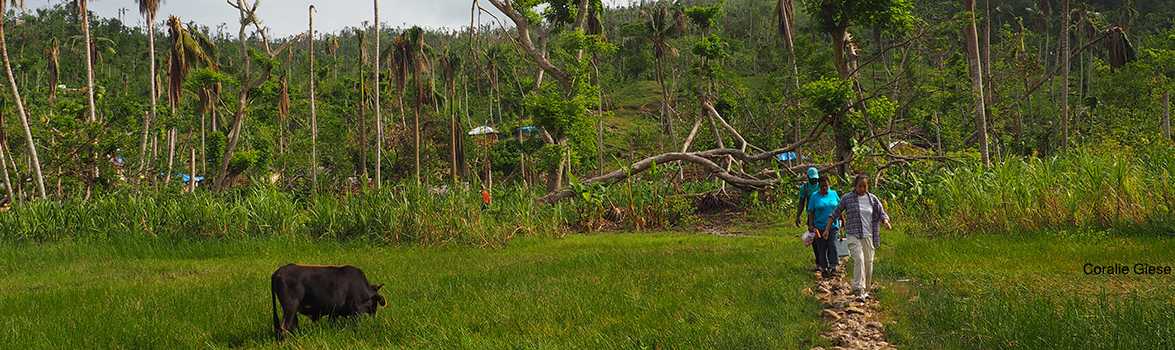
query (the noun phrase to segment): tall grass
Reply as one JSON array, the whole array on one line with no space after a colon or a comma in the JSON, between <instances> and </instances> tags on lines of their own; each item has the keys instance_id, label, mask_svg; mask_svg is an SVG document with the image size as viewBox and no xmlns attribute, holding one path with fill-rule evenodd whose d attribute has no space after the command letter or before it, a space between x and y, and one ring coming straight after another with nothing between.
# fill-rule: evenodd
<instances>
[{"instance_id":1,"label":"tall grass","mask_svg":"<svg viewBox=\"0 0 1175 350\"><path fill-rule=\"evenodd\" d=\"M651 230L681 227L692 223L693 206L690 200L668 185L650 181L637 181L593 194L601 201L576 200L552 205L539 204L534 200L542 195L539 189L501 188L494 190L493 205L483 208L480 191L475 188L459 188L440 191L414 186L400 186L358 194L330 195L305 198L269 187L257 187L225 193L200 192L195 195L172 192L119 193L88 200L42 201L19 206L0 216L0 242L40 242L70 240L102 240L143 237L175 239L224 239L266 237L288 237L304 239L353 240L395 244L401 243L497 245L519 236L559 236L574 230L586 231L608 229Z\"/></svg>"},{"instance_id":2,"label":"tall grass","mask_svg":"<svg viewBox=\"0 0 1175 350\"><path fill-rule=\"evenodd\" d=\"M435 194L418 187L403 187L339 197L325 196L304 200L272 188L258 187L226 194L200 193L194 195L164 192L135 194L117 194L86 201L37 202L19 206L0 216L0 241L17 242L36 242L70 240L102 240L129 237L153 237L177 239L265 237L286 236L315 239L360 240L394 243L430 243L457 242L479 244L498 244L517 235L555 235L565 231L573 217L563 206L542 206L534 202L532 195L522 190L501 190L493 205L483 210L479 192L463 188Z\"/></svg>"},{"instance_id":3,"label":"tall grass","mask_svg":"<svg viewBox=\"0 0 1175 350\"><path fill-rule=\"evenodd\" d=\"M1009 160L986 169L976 164L949 169L928 177L925 189L914 195L907 193L891 193L912 221L930 233L1001 233L1080 228L1085 229L1101 229L1145 226L1160 230L1175 230L1175 220L1172 205L1175 201L1175 150L1165 144L1137 150L1122 146L1111 144L1085 148L1056 157Z\"/></svg>"}]
</instances>

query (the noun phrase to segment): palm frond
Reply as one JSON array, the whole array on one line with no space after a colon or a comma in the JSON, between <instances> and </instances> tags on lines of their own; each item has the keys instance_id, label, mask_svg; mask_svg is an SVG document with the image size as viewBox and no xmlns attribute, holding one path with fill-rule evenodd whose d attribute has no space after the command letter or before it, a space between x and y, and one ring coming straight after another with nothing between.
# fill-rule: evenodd
<instances>
[{"instance_id":1,"label":"palm frond","mask_svg":"<svg viewBox=\"0 0 1175 350\"><path fill-rule=\"evenodd\" d=\"M161 0L135 0L139 6L139 10L140 14L148 18L152 19L156 17L157 12L160 5L163 1Z\"/></svg>"}]
</instances>

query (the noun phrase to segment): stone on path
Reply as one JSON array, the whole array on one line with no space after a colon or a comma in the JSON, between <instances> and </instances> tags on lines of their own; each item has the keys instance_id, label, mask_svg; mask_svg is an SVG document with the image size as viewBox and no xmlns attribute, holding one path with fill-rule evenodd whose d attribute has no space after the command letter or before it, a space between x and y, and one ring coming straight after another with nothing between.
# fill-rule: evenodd
<instances>
[{"instance_id":1,"label":"stone on path","mask_svg":"<svg viewBox=\"0 0 1175 350\"><path fill-rule=\"evenodd\" d=\"M851 293L851 287L840 276L828 279L817 278L816 286L804 289L805 294L812 295L822 304L821 316L829 323L826 330L820 335L835 345L831 350L842 349L897 349L892 345L885 341L884 324L879 321L877 310L880 302L875 298L871 298L863 302L858 301Z\"/></svg>"}]
</instances>

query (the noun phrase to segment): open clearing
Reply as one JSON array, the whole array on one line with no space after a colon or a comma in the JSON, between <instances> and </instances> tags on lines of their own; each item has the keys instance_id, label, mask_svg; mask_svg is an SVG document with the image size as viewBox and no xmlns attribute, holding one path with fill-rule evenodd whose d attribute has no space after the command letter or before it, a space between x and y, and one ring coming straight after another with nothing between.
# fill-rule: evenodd
<instances>
[{"instance_id":1,"label":"open clearing","mask_svg":"<svg viewBox=\"0 0 1175 350\"><path fill-rule=\"evenodd\" d=\"M563 239L518 239L502 250L467 247L375 247L353 244L252 240L167 243L137 241L101 244L64 243L0 248L0 313L0 337L6 345L27 348L112 348L269 347L273 345L268 275L283 262L346 263L361 267L374 283L383 283L390 307L355 323L300 320L304 330L283 346L311 348L348 348L378 346L417 348L651 348L668 345L690 348L807 348L819 340L818 304L801 292L812 278L803 271L809 257L804 247L778 236L723 237L680 234L573 235Z\"/></svg>"},{"instance_id":2,"label":"open clearing","mask_svg":"<svg viewBox=\"0 0 1175 350\"><path fill-rule=\"evenodd\" d=\"M384 247L361 244L268 239L175 241L70 242L0 247L0 337L4 344L25 348L108 348L273 347L268 275L283 262L346 263L361 267L375 283L383 283L391 304L374 318L363 317L358 322L302 321L302 332L280 346L299 348L355 348L378 347L427 348L806 348L831 345L817 336L823 328L818 302L802 290L811 286L810 251L788 235L758 232L750 235L728 236L677 233L572 235L561 239L519 239L500 249L456 245L441 247ZM1170 348L1175 342L1175 276L1087 276L1081 271L1084 262L1132 264L1139 261L1171 266L1175 239L1150 237L1028 235L1019 237L982 235L962 238L928 238L891 231L878 257L879 298L890 342L909 349L1070 348Z\"/></svg>"}]
</instances>

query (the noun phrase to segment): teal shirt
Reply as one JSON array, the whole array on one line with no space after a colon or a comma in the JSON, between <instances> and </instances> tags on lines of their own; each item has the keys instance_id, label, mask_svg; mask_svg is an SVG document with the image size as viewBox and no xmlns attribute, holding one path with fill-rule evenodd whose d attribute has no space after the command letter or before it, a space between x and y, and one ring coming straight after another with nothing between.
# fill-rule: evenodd
<instances>
[{"instance_id":1,"label":"teal shirt","mask_svg":"<svg viewBox=\"0 0 1175 350\"><path fill-rule=\"evenodd\" d=\"M799 188L799 199L802 203L806 199L810 199L813 193L819 192L820 188L820 185L816 183L806 182Z\"/></svg>"},{"instance_id":2,"label":"teal shirt","mask_svg":"<svg viewBox=\"0 0 1175 350\"><path fill-rule=\"evenodd\" d=\"M840 195L834 190L830 189L826 195L821 195L818 189L809 197L807 210L814 215L814 220L813 224L820 230L824 230L826 226L828 218L832 216L840 203ZM833 221L833 226L834 230L840 228L840 219Z\"/></svg>"}]
</instances>

